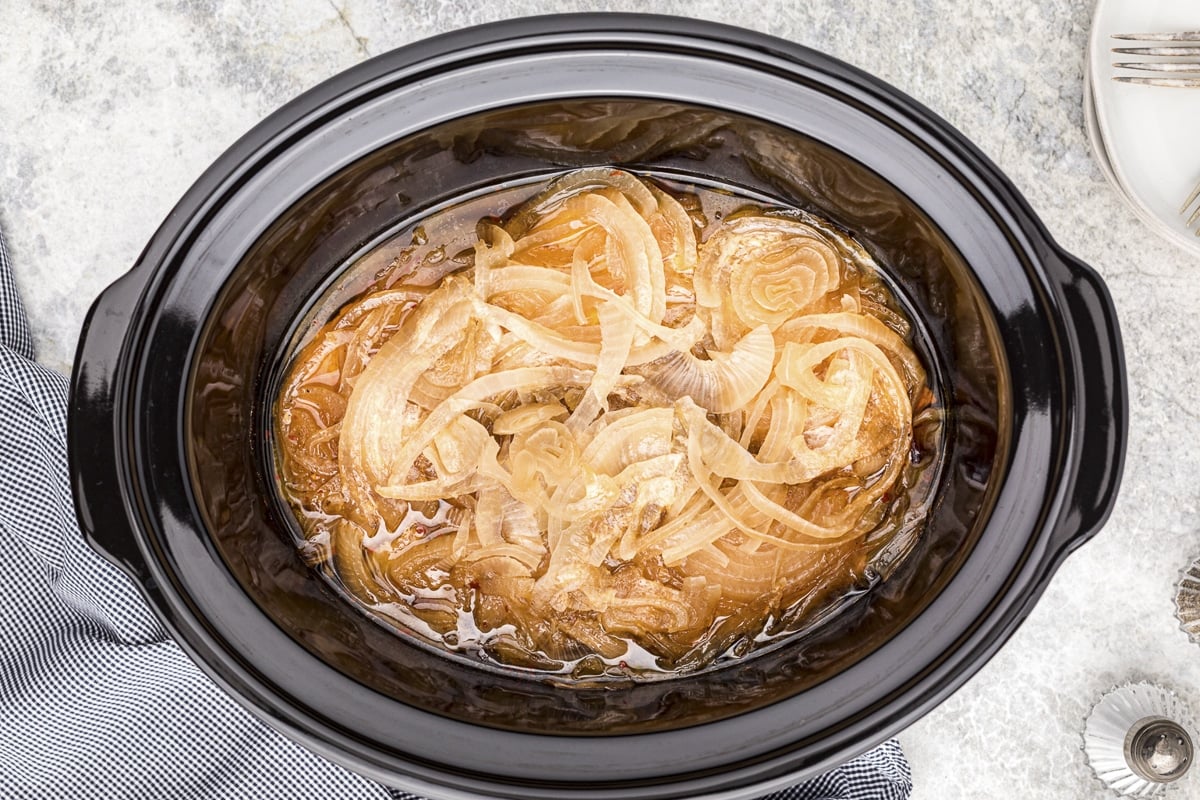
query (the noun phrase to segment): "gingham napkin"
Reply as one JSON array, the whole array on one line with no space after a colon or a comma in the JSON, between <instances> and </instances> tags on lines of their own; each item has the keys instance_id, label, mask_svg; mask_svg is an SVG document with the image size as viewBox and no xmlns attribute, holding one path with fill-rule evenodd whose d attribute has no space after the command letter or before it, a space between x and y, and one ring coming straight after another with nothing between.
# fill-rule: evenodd
<instances>
[{"instance_id":1,"label":"gingham napkin","mask_svg":"<svg viewBox=\"0 0 1200 800\"><path fill-rule=\"evenodd\" d=\"M295 745L241 709L181 652L146 606L130 580L87 547L75 523L69 479L66 443L67 378L35 363L31 336L0 232L0 797L6 800L176 798L183 800L356 800L420 800L417 796L370 782ZM905 800L911 791L911 774L898 743L893 740L829 773L771 795L763 800Z\"/></svg>"}]
</instances>

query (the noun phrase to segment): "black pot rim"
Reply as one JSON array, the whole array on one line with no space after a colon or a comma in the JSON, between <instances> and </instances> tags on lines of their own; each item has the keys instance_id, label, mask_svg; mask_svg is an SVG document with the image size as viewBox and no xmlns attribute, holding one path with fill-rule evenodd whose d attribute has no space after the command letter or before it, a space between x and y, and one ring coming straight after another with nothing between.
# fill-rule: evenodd
<instances>
[{"instance_id":1,"label":"black pot rim","mask_svg":"<svg viewBox=\"0 0 1200 800\"><path fill-rule=\"evenodd\" d=\"M621 14L583 14L526 18L450 33L385 54L340 74L286 105L233 145L191 188L150 242L137 265L98 300L85 324L73 378L69 444L80 525L94 547L133 577L177 640L200 666L260 718L311 748L364 774L440 797L751 797L827 768L897 732L930 710L977 671L1022 622L1064 556L1097 531L1112 508L1122 467L1127 413L1120 339L1110 298L1094 272L1059 249L1013 187L977 149L930 111L869 75L799 45L732 27L670 17ZM190 542L187 551L167 552L162 543L163 519L176 511L157 501L136 462L142 442L137 422L139 385L149 367L142 351L169 304L170 275L231 196L296 144L357 106L441 72L538 53L642 49L712 59L837 97L907 138L943 166L950 182L975 198L978 212L1007 240L1040 307L1061 397L1046 396L1047 407L1034 414L1038 437L1049 431L1048 450L1035 458L1013 444L1010 469L1042 470L1047 491L1031 509L1014 487L1002 488L995 501L996 525L1012 520L1026 532L1002 573L977 572L967 619L947 634L945 608L972 594L955 580L904 633L907 642L951 642L899 680L880 671L876 680L889 690L819 732L770 749L742 749L725 762L675 768L670 774L574 783L448 769L427 757L364 749L362 740L287 691L236 652L179 579L180 556L213 557L202 543ZM804 727L798 704L787 702L747 714L728 730L763 730L765 740L784 741L782 730ZM686 753L690 735L684 731L586 741L596 759L645 746L645 738ZM831 697L851 696L866 683L861 669L850 686L838 676L822 686ZM898 662L896 642L889 642L863 662L867 671ZM565 766L583 751L563 742Z\"/></svg>"}]
</instances>

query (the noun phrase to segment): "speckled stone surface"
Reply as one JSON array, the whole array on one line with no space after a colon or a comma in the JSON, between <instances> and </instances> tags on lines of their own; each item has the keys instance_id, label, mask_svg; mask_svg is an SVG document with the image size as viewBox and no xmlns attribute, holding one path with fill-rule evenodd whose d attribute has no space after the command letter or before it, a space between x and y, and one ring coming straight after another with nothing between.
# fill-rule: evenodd
<instances>
[{"instance_id":1,"label":"speckled stone surface","mask_svg":"<svg viewBox=\"0 0 1200 800\"><path fill-rule=\"evenodd\" d=\"M1175 625L1172 600L1177 573L1200 552L1200 377L1193 343L1200 340L1200 260L1155 239L1103 180L1082 129L1082 66L1092 8L1091 0L825 0L742 3L670 0L615 3L427 0L330 0L146 2L135 0L0 3L0 215L44 364L68 371L84 313L95 294L127 268L177 199L216 156L258 120L299 92L370 55L463 25L544 11L627 10L678 13L745 25L827 51L898 86L959 127L1011 177L1060 243L1097 268L1110 285L1124 329L1133 412L1124 485L1113 518L1098 537L1067 560L1029 620L971 683L901 736L914 770L916 800L1089 798L1106 796L1087 770L1079 745L1083 718L1101 693L1120 681L1145 679L1166 684L1200 707L1200 652Z\"/></svg>"}]
</instances>

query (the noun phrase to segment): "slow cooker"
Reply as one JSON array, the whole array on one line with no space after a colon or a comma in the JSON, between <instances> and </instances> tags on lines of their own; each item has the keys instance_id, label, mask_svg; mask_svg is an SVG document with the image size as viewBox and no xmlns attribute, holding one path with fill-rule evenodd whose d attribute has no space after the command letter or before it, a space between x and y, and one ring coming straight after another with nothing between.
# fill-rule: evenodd
<instances>
[{"instance_id":1,"label":"slow cooker","mask_svg":"<svg viewBox=\"0 0 1200 800\"><path fill-rule=\"evenodd\" d=\"M470 29L409 45L356 66L297 98L243 136L201 176L160 227L133 268L98 297L85 324L74 371L70 415L70 455L79 522L91 545L132 577L181 647L251 713L314 751L372 778L435 798L592 799L749 798L834 766L898 732L961 686L1002 645L1031 609L1064 557L1102 527L1115 499L1126 441L1126 388L1118 325L1108 292L1094 271L1058 247L1008 180L965 138L921 105L867 74L805 47L744 30L697 21L637 14L533 17ZM731 187L829 218L870 251L911 316L947 408L938 495L917 548L838 615L838 623L720 668L664 681L581 688L449 659L380 625L315 576L294 548L291 518L276 486L269 438L271 405L291 347L322 297L337 290L351 263L396 231L464 194L538 180L590 164Z\"/></svg>"}]
</instances>

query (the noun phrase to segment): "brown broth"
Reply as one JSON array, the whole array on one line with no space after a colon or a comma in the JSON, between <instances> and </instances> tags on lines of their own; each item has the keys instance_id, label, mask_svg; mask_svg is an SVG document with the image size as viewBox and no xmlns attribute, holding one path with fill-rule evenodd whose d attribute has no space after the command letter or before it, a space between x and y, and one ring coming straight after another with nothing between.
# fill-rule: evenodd
<instances>
[{"instance_id":1,"label":"brown broth","mask_svg":"<svg viewBox=\"0 0 1200 800\"><path fill-rule=\"evenodd\" d=\"M340 522L360 515L340 484L336 433L354 377L415 312L419 294L440 285L448 275L470 272L482 220L501 225L510 222L518 206L545 187L545 183L518 185L487 192L434 212L370 250L352 266L311 313L275 409L276 457L281 491L297 517L303 537L297 544L319 574L372 616L454 654L514 668L581 679L655 679L710 668L817 629L895 569L917 542L933 497L942 458L940 394L935 383L916 392L912 447L895 486L871 512L874 525L864 534L822 549L793 572L810 576L750 603L723 598L704 629L648 636L615 635L623 650L602 652L587 643L588 635L545 634L546 646L532 646L521 628L487 612L488 596L479 583L431 561L421 581L397 587L374 558L364 560L380 590L374 593L352 589L334 557ZM400 531L400 556L452 540L468 505L453 497L410 504L375 495L382 527L379 542L388 539L393 551ZM765 213L784 216L799 214L732 187L693 184L656 176L653 181L684 205L703 243L724 220ZM906 311L883 276L861 269L854 273L857 291L876 308L880 320L911 341L913 336ZM635 569L676 590L689 575L679 569L644 561L634 564L609 564L612 573ZM414 301L384 309L364 307L362 297L388 290L413 292ZM825 220L802 217L851 242L853 238ZM551 622L529 619L527 630ZM733 534L730 548L745 544Z\"/></svg>"}]
</instances>

